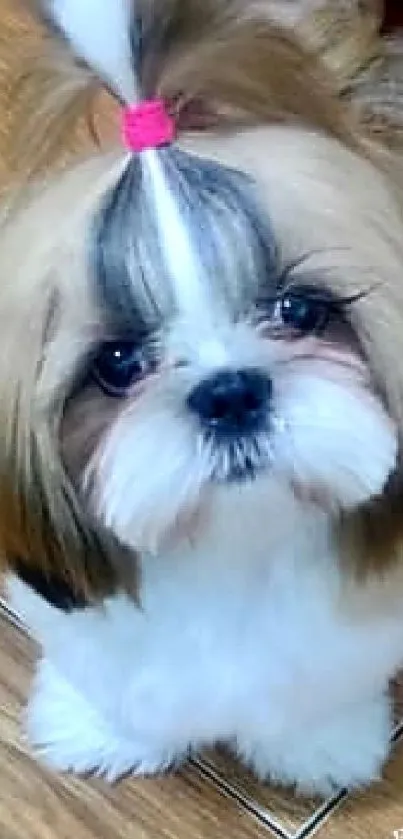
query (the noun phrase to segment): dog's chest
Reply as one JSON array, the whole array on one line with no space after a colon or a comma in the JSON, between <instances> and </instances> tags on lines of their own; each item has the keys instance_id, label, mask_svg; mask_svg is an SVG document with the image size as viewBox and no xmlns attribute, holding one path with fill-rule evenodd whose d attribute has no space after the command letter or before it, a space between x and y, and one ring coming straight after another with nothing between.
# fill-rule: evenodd
<instances>
[{"instance_id":1,"label":"dog's chest","mask_svg":"<svg viewBox=\"0 0 403 839\"><path fill-rule=\"evenodd\" d=\"M198 540L164 555L142 558L141 612L130 605L122 609L122 601L116 600L109 613L109 632L129 634L133 673L138 667L160 674L162 683L175 684L203 715L209 707L241 710L244 704L250 713L251 700L259 696L278 705L295 704L295 697L312 705L312 695L321 679L323 691L336 692L340 682L355 678L363 671L363 659L367 657L365 678L385 667L389 668L397 646L402 650L401 619L370 609L360 615L355 603L346 608L341 586L340 563L328 518L318 511L299 504L286 488L282 492L276 483L268 488L264 482L241 491L227 489L215 498L214 513L205 524Z\"/></svg>"},{"instance_id":2,"label":"dog's chest","mask_svg":"<svg viewBox=\"0 0 403 839\"><path fill-rule=\"evenodd\" d=\"M364 657L371 660L366 664L365 679L370 681L372 665L376 679L380 660L391 641L378 624L355 625L340 609L335 557L324 553L315 561L305 556L301 539L301 551L286 551L276 556L263 556L265 552L233 557L233 563L200 562L194 567L191 556L181 558L181 568L163 570L159 561L155 570L149 567L144 578L144 621L138 637L140 658L149 673L154 669L161 681L160 689L177 691L184 716L192 708L192 719L202 731L205 724L229 735L252 713L266 715L270 706L270 724L277 729L290 720L297 699L301 713L308 715L318 713L314 698L320 687L320 705L327 694L337 701L337 692L344 693L349 680L359 679Z\"/></svg>"},{"instance_id":3,"label":"dog's chest","mask_svg":"<svg viewBox=\"0 0 403 839\"><path fill-rule=\"evenodd\" d=\"M208 540L177 553L143 559L140 609L123 595L112 598L102 612L94 609L65 616L54 611L24 589L16 589L17 601L50 658L58 661L65 675L108 715L117 716L130 732L133 726L179 729L183 740L229 738L237 731L272 726L274 737L297 716L305 725L324 711L379 688L403 659L403 619L379 608L357 611L346 607L341 596L338 560L328 531L317 522L291 521L285 512L265 527L263 516L222 521Z\"/></svg>"}]
</instances>

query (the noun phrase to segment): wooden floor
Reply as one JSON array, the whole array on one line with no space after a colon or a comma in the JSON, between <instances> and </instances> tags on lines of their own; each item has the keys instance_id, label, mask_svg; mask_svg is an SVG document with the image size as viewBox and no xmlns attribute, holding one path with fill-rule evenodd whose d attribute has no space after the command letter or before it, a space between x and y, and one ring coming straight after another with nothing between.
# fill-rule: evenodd
<instances>
[{"instance_id":1,"label":"wooden floor","mask_svg":"<svg viewBox=\"0 0 403 839\"><path fill-rule=\"evenodd\" d=\"M365 794L349 797L343 794L328 802L302 801L269 786L259 784L224 754L204 755L177 774L158 779L140 780L129 779L113 787L99 781L60 777L48 772L32 758L21 734L20 717L28 691L36 649L10 614L3 612L0 604L0 839L138 839L244 839L269 839L275 836L284 839L306 839L315 834L324 839L398 839L403 836L403 743L397 742L384 781Z\"/></svg>"}]
</instances>

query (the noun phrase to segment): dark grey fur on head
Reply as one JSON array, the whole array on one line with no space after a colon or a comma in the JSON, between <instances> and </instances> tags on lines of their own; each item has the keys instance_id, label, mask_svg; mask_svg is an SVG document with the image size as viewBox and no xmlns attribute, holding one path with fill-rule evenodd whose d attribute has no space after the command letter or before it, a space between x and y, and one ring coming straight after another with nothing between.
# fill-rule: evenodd
<instances>
[{"instance_id":1,"label":"dark grey fur on head","mask_svg":"<svg viewBox=\"0 0 403 839\"><path fill-rule=\"evenodd\" d=\"M173 146L158 151L163 168L166 183L172 194L196 258L209 282L216 285L224 295L235 316L246 309L258 290L274 288L278 275L278 257L271 228L254 194L253 183L245 175L211 161L193 156ZM115 187L110 190L96 216L91 243L91 264L101 305L119 327L128 328L155 328L172 312L174 305L171 280L163 255L152 193L139 157L133 157Z\"/></svg>"}]
</instances>

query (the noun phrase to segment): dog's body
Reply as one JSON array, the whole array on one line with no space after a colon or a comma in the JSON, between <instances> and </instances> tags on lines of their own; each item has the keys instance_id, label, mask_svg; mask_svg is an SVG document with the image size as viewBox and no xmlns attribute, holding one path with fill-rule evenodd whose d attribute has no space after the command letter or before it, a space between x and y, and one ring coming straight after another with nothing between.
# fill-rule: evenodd
<instances>
[{"instance_id":1,"label":"dog's body","mask_svg":"<svg viewBox=\"0 0 403 839\"><path fill-rule=\"evenodd\" d=\"M174 146L139 154L101 153L31 190L2 226L0 322L4 351L0 359L0 543L13 573L9 583L11 600L44 651L27 717L30 739L53 767L117 777L126 772L156 772L184 758L189 751L225 741L263 777L297 785L300 790L325 794L339 786L357 787L377 777L388 753L393 724L388 683L403 663L401 438L403 425L403 167L385 120L366 126L365 79L354 110L312 50L314 26L309 51L261 13L262 3L245 10L242 3L168 3L161 21L152 3L139 3L139 24L126 0L108 2L93 31L86 26L95 0L40 3L73 47L124 101L130 100L138 46L136 39L124 57L125 31L146 31L145 84L181 110L184 122L198 116L196 132L186 132ZM94 82L80 62L69 89L64 76L62 112ZM373 120L384 88L375 86L380 98L371 104Z\"/></svg>"},{"instance_id":2,"label":"dog's body","mask_svg":"<svg viewBox=\"0 0 403 839\"><path fill-rule=\"evenodd\" d=\"M227 498L217 505L217 517L199 544L150 559L143 564L142 610L122 595L109 600L104 611L88 610L65 616L15 580L11 588L14 604L25 617L45 650L28 716L28 730L34 742L45 744L44 757L56 768L80 772L101 771L112 779L129 771L153 773L183 759L188 751L225 740L262 776L287 784L296 782L302 791L330 792L334 786L358 786L378 777L389 748L392 720L387 680L401 663L403 651L403 617L400 603L375 586L372 591L358 589L346 604L325 516L309 516L276 488L273 505L276 515L269 528L261 529L267 503L266 492L260 500L254 492L230 505Z\"/></svg>"}]
</instances>

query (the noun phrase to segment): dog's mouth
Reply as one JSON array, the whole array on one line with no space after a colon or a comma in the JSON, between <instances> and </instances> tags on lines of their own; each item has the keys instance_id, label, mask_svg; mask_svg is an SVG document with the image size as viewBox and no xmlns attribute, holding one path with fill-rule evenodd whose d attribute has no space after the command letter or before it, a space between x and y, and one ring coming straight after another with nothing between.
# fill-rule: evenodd
<instances>
[{"instance_id":1,"label":"dog's mouth","mask_svg":"<svg viewBox=\"0 0 403 839\"><path fill-rule=\"evenodd\" d=\"M211 435L205 440L208 447L211 465L211 482L218 484L225 484L244 483L253 481L262 473L270 468L273 460L272 448L268 433L262 433L257 435L232 436L218 437Z\"/></svg>"}]
</instances>

